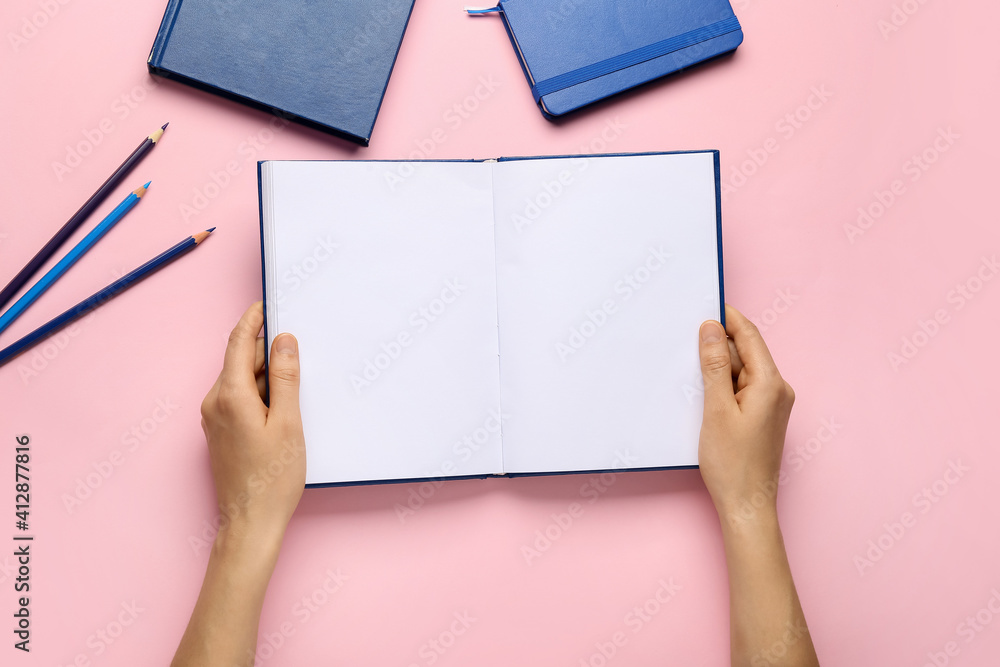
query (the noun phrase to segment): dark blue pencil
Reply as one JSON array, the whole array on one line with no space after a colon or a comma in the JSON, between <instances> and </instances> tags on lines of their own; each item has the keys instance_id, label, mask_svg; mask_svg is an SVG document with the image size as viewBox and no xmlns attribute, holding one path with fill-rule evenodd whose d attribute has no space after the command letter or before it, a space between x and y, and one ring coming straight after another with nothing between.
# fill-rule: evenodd
<instances>
[{"instance_id":1,"label":"dark blue pencil","mask_svg":"<svg viewBox=\"0 0 1000 667\"><path fill-rule=\"evenodd\" d=\"M214 227L189 237L135 269L55 318L25 336L0 352L0 366L41 340L46 338L68 324L124 291L140 280L196 247L214 231Z\"/></svg>"}]
</instances>

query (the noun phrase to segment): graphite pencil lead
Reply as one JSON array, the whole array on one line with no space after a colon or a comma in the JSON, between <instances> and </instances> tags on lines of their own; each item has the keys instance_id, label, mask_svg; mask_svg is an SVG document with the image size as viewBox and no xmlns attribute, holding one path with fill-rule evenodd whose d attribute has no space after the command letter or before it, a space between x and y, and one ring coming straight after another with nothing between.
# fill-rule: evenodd
<instances>
[{"instance_id":1,"label":"graphite pencil lead","mask_svg":"<svg viewBox=\"0 0 1000 667\"><path fill-rule=\"evenodd\" d=\"M152 141L153 144L156 144L162 136L166 127L170 123L166 123L160 128L151 133L148 138Z\"/></svg>"}]
</instances>

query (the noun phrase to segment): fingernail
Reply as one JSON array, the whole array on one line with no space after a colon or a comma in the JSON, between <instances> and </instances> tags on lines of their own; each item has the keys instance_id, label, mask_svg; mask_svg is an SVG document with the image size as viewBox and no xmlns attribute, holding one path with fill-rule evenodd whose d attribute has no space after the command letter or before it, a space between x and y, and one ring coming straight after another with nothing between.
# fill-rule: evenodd
<instances>
[{"instance_id":1,"label":"fingernail","mask_svg":"<svg viewBox=\"0 0 1000 667\"><path fill-rule=\"evenodd\" d=\"M280 354L293 355L297 353L297 345L294 336L287 334L281 334L277 340L276 352Z\"/></svg>"},{"instance_id":2,"label":"fingernail","mask_svg":"<svg viewBox=\"0 0 1000 667\"><path fill-rule=\"evenodd\" d=\"M700 331L702 343L716 343L722 339L721 325L713 321L708 321L702 324Z\"/></svg>"}]
</instances>

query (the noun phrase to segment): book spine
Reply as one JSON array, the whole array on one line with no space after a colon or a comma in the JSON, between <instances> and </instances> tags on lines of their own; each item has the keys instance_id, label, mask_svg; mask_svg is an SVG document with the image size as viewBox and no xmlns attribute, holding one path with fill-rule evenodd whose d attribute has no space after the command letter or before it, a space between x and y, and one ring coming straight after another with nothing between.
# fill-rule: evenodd
<instances>
[{"instance_id":1,"label":"book spine","mask_svg":"<svg viewBox=\"0 0 1000 667\"><path fill-rule=\"evenodd\" d=\"M163 18L147 59L147 65L150 72L156 73L162 61L165 49L174 25L183 0L169 0L165 10Z\"/></svg>"},{"instance_id":2,"label":"book spine","mask_svg":"<svg viewBox=\"0 0 1000 667\"><path fill-rule=\"evenodd\" d=\"M258 160L257 165L258 197L259 207L261 262L262 296L264 319L265 363L264 371L265 383L265 403L269 403L269 364L270 342L267 322L268 318L267 279L267 273L269 266L266 260L266 255L264 205L264 190L262 169L264 162Z\"/></svg>"},{"instance_id":3,"label":"book spine","mask_svg":"<svg viewBox=\"0 0 1000 667\"><path fill-rule=\"evenodd\" d=\"M720 307L720 322L724 329L726 325L725 312L725 301L723 257L722 220L721 175L721 168L720 151L713 150L714 175L715 179L716 209L717 223L716 227L717 239L718 267Z\"/></svg>"}]
</instances>

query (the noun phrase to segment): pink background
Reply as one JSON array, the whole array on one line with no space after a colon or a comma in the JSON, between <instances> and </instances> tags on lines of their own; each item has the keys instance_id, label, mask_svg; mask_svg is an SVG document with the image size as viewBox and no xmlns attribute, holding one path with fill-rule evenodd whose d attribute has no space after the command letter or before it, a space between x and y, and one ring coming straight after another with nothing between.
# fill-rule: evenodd
<instances>
[{"instance_id":1,"label":"pink background","mask_svg":"<svg viewBox=\"0 0 1000 667\"><path fill-rule=\"evenodd\" d=\"M0 369L2 469L13 469L14 436L32 437L32 654L12 649L13 557L0 555L1 654L5 664L164 665L174 651L200 586L216 511L198 408L219 369L228 332L249 303L261 297L255 159L404 158L437 135L433 158L719 148L729 191L723 203L727 300L759 322L780 368L798 394L788 433L779 508L791 566L823 665L922 665L955 641L948 665L993 665L1000 650L1000 621L986 605L1000 588L995 387L1000 280L976 282L1000 245L993 204L997 173L1000 57L996 49L997 2L902 2L898 30L882 33L895 8L890 0L812 3L774 0L734 0L747 38L734 57L644 88L553 125L537 112L499 19L465 17L457 0L418 0L368 150L295 125L271 132L268 115L147 74L145 62L164 3L10 0L0 8L0 131L2 138L0 281L5 283L148 132L170 120L164 140L101 210L147 179L154 182L142 204L2 337L4 345L163 249L198 230L219 226L205 246L39 348ZM621 631L628 640L606 664L725 665L728 653L727 583L718 522L697 471L620 474L592 504L580 492L593 475L444 483L404 522L396 514L418 484L308 490L291 524L261 621L262 665L603 665L599 647ZM584 512L530 565L521 551L575 502ZM861 236L845 230L897 180L897 195ZM70 512L64 499L113 456L121 463ZM661 579L681 588L637 627L625 615L657 594ZM13 545L13 484L4 473L1 542ZM466 611L474 620L465 633L451 636L452 620ZM338 591L323 592L328 570L347 576ZM70 149L88 153L76 167L64 169ZM933 164L914 172L912 157L926 151ZM952 291L968 282L970 301ZM447 113L465 102L468 118ZM219 177L231 161L239 173ZM894 369L890 352L907 360ZM97 632L119 635L108 645Z\"/></svg>"}]
</instances>

